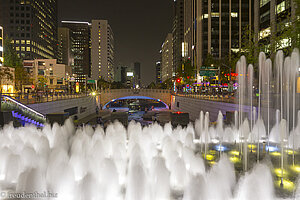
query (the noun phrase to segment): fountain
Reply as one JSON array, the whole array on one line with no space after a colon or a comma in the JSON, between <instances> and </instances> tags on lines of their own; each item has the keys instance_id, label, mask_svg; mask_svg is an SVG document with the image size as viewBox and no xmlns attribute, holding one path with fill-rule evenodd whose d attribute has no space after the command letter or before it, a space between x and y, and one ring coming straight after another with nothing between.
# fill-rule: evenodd
<instances>
[{"instance_id":1,"label":"fountain","mask_svg":"<svg viewBox=\"0 0 300 200\"><path fill-rule=\"evenodd\" d=\"M42 192L57 194L51 199L74 200L72 199L93 200L156 200L237 199L297 199L300 195L300 166L297 162L300 158L300 123L299 96L296 92L297 64L299 68L299 51L295 50L290 57L283 62L283 55L280 51L276 57L274 74L271 69L273 63L261 53L259 66L259 97L256 105L253 93L254 79L255 81L253 66L247 64L244 56L237 64L239 75L239 102L238 109L235 113L235 124L225 127L223 123L223 115L219 112L218 121L216 126L210 124L209 113L201 112L194 125L190 124L186 127L172 128L171 124L161 126L155 123L143 128L139 123L131 122L127 129L119 122L112 123L105 130L99 126L94 129L89 126L75 128L71 121L67 120L63 126L56 125L46 125L42 130L32 126L15 128L11 125L6 125L0 132L0 188L2 199L10 198L12 194ZM247 105L249 116L245 116ZM261 144L267 140L267 147ZM33 196L31 199L40 199Z\"/></svg>"}]
</instances>

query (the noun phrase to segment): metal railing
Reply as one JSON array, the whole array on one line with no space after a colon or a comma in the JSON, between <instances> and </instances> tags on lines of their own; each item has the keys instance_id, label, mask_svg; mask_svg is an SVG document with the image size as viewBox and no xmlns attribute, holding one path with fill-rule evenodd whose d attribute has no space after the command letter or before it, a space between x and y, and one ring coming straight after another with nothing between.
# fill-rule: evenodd
<instances>
[{"instance_id":1,"label":"metal railing","mask_svg":"<svg viewBox=\"0 0 300 200\"><path fill-rule=\"evenodd\" d=\"M12 98L23 104L27 105L28 104L42 103L55 101L62 100L78 98L87 96L87 94L83 93L77 93L71 94L54 92L50 93L44 92L38 92L34 93L3 93L1 94Z\"/></svg>"}]
</instances>

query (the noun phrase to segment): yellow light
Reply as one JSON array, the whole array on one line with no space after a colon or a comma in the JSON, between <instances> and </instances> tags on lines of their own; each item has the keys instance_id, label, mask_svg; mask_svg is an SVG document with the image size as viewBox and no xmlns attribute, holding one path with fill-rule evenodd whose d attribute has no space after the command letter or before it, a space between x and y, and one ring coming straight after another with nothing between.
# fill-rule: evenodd
<instances>
[{"instance_id":1,"label":"yellow light","mask_svg":"<svg viewBox=\"0 0 300 200\"><path fill-rule=\"evenodd\" d=\"M284 151L289 155L293 155L293 150L289 150L291 149ZM294 152L295 155L299 153L295 151Z\"/></svg>"},{"instance_id":2,"label":"yellow light","mask_svg":"<svg viewBox=\"0 0 300 200\"><path fill-rule=\"evenodd\" d=\"M300 173L300 166L298 165L293 165L295 166L291 166L291 168L294 172L299 173Z\"/></svg>"},{"instance_id":3,"label":"yellow light","mask_svg":"<svg viewBox=\"0 0 300 200\"><path fill-rule=\"evenodd\" d=\"M211 161L215 158L213 155L208 154L207 156L206 154L206 160Z\"/></svg>"},{"instance_id":4,"label":"yellow light","mask_svg":"<svg viewBox=\"0 0 300 200\"><path fill-rule=\"evenodd\" d=\"M280 168L276 168L275 170L274 168L274 174L275 172L276 176L282 178L280 177L285 177L287 173L285 169L283 169L283 172Z\"/></svg>"},{"instance_id":5,"label":"yellow light","mask_svg":"<svg viewBox=\"0 0 300 200\"><path fill-rule=\"evenodd\" d=\"M97 94L94 92L92 92L92 96L95 96Z\"/></svg>"},{"instance_id":6,"label":"yellow light","mask_svg":"<svg viewBox=\"0 0 300 200\"><path fill-rule=\"evenodd\" d=\"M279 152L273 152L271 153L270 154L270 155L275 156L281 156L281 153Z\"/></svg>"},{"instance_id":7,"label":"yellow light","mask_svg":"<svg viewBox=\"0 0 300 200\"><path fill-rule=\"evenodd\" d=\"M213 165L217 162L213 161L208 162L211 164L209 165Z\"/></svg>"},{"instance_id":8,"label":"yellow light","mask_svg":"<svg viewBox=\"0 0 300 200\"><path fill-rule=\"evenodd\" d=\"M5 93L14 93L14 86L12 85L2 85L2 92Z\"/></svg>"},{"instance_id":9,"label":"yellow light","mask_svg":"<svg viewBox=\"0 0 300 200\"><path fill-rule=\"evenodd\" d=\"M79 85L76 85L76 91L78 94L79 90Z\"/></svg>"},{"instance_id":10,"label":"yellow light","mask_svg":"<svg viewBox=\"0 0 300 200\"><path fill-rule=\"evenodd\" d=\"M237 151L234 150L229 152L231 155L239 156L239 151Z\"/></svg>"},{"instance_id":11,"label":"yellow light","mask_svg":"<svg viewBox=\"0 0 300 200\"><path fill-rule=\"evenodd\" d=\"M283 188L289 191L293 191L295 188L295 186L293 182L289 180L285 179L283 179ZM282 180L278 180L276 183L278 184L275 184L279 187L280 187L281 181Z\"/></svg>"},{"instance_id":12,"label":"yellow light","mask_svg":"<svg viewBox=\"0 0 300 200\"><path fill-rule=\"evenodd\" d=\"M213 155L217 154L216 153L216 150L210 150L209 153Z\"/></svg>"},{"instance_id":13,"label":"yellow light","mask_svg":"<svg viewBox=\"0 0 300 200\"><path fill-rule=\"evenodd\" d=\"M256 145L250 144L249 143L248 147L250 150L252 146L252 149L256 149Z\"/></svg>"},{"instance_id":14,"label":"yellow light","mask_svg":"<svg viewBox=\"0 0 300 200\"><path fill-rule=\"evenodd\" d=\"M239 158L234 156L235 157L230 157L230 161L233 163L237 163L241 161L240 160Z\"/></svg>"}]
</instances>

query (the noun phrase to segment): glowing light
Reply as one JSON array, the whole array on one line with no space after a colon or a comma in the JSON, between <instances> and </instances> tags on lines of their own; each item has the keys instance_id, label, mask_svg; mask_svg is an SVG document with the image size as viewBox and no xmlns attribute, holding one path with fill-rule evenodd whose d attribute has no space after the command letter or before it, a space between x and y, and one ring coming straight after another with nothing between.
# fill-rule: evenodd
<instances>
[{"instance_id":1,"label":"glowing light","mask_svg":"<svg viewBox=\"0 0 300 200\"><path fill-rule=\"evenodd\" d=\"M300 166L299 165L295 165L290 167L294 172L299 173L300 173Z\"/></svg>"},{"instance_id":2,"label":"glowing light","mask_svg":"<svg viewBox=\"0 0 300 200\"><path fill-rule=\"evenodd\" d=\"M234 156L235 157L230 157L230 161L233 163L237 163L241 161L240 160L239 158Z\"/></svg>"},{"instance_id":3,"label":"glowing light","mask_svg":"<svg viewBox=\"0 0 300 200\"><path fill-rule=\"evenodd\" d=\"M220 145L216 145L214 148L215 150L220 151L226 151L228 148L224 146Z\"/></svg>"},{"instance_id":4,"label":"glowing light","mask_svg":"<svg viewBox=\"0 0 300 200\"><path fill-rule=\"evenodd\" d=\"M275 170L274 168L274 174L275 172L276 176L282 178L280 177L285 177L287 173L285 169L283 169L283 172L280 168L276 168Z\"/></svg>"},{"instance_id":5,"label":"glowing light","mask_svg":"<svg viewBox=\"0 0 300 200\"><path fill-rule=\"evenodd\" d=\"M256 145L250 144L248 146L249 149L253 148L251 149L256 149Z\"/></svg>"},{"instance_id":6,"label":"glowing light","mask_svg":"<svg viewBox=\"0 0 300 200\"><path fill-rule=\"evenodd\" d=\"M231 155L239 156L240 152L239 154L239 151L237 151L234 150L229 152Z\"/></svg>"},{"instance_id":7,"label":"glowing light","mask_svg":"<svg viewBox=\"0 0 300 200\"><path fill-rule=\"evenodd\" d=\"M272 152L279 151L279 148L275 146L266 146L266 151Z\"/></svg>"},{"instance_id":8,"label":"glowing light","mask_svg":"<svg viewBox=\"0 0 300 200\"><path fill-rule=\"evenodd\" d=\"M206 160L210 161L214 160L215 156L208 154L206 156Z\"/></svg>"},{"instance_id":9,"label":"glowing light","mask_svg":"<svg viewBox=\"0 0 300 200\"><path fill-rule=\"evenodd\" d=\"M96 96L96 92L92 92L92 94L91 92L92 96Z\"/></svg>"},{"instance_id":10,"label":"glowing light","mask_svg":"<svg viewBox=\"0 0 300 200\"><path fill-rule=\"evenodd\" d=\"M271 153L270 154L270 155L275 156L281 156L281 153L279 152L273 152Z\"/></svg>"},{"instance_id":11,"label":"glowing light","mask_svg":"<svg viewBox=\"0 0 300 200\"><path fill-rule=\"evenodd\" d=\"M289 191L293 191L295 188L295 186L293 182L289 180L285 179L283 179L283 188ZM277 186L280 187L281 181L282 180L278 180L276 183Z\"/></svg>"}]
</instances>

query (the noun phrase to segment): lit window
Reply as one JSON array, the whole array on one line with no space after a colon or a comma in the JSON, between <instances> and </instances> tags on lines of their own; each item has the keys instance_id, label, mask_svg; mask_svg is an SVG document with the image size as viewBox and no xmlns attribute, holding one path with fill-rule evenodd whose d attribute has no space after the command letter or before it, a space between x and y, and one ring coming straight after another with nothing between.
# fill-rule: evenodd
<instances>
[{"instance_id":1,"label":"lit window","mask_svg":"<svg viewBox=\"0 0 300 200\"><path fill-rule=\"evenodd\" d=\"M236 12L231 12L231 17L235 18L238 17L238 13Z\"/></svg>"},{"instance_id":2,"label":"lit window","mask_svg":"<svg viewBox=\"0 0 300 200\"><path fill-rule=\"evenodd\" d=\"M269 27L265 29L261 31L260 30L259 37L260 35L260 39L262 39L270 35L271 31L270 27Z\"/></svg>"},{"instance_id":3,"label":"lit window","mask_svg":"<svg viewBox=\"0 0 300 200\"><path fill-rule=\"evenodd\" d=\"M208 14L204 14L202 18L208 18Z\"/></svg>"},{"instance_id":4,"label":"lit window","mask_svg":"<svg viewBox=\"0 0 300 200\"><path fill-rule=\"evenodd\" d=\"M276 13L278 14L284 11L285 9L285 1L282 1L281 3L277 5L276 9Z\"/></svg>"},{"instance_id":5,"label":"lit window","mask_svg":"<svg viewBox=\"0 0 300 200\"><path fill-rule=\"evenodd\" d=\"M261 7L268 3L270 0L260 0L260 7Z\"/></svg>"},{"instance_id":6,"label":"lit window","mask_svg":"<svg viewBox=\"0 0 300 200\"><path fill-rule=\"evenodd\" d=\"M30 40L28 40L27 39L26 44L30 44Z\"/></svg>"},{"instance_id":7,"label":"lit window","mask_svg":"<svg viewBox=\"0 0 300 200\"><path fill-rule=\"evenodd\" d=\"M30 47L26 47L26 51L30 51Z\"/></svg>"},{"instance_id":8,"label":"lit window","mask_svg":"<svg viewBox=\"0 0 300 200\"><path fill-rule=\"evenodd\" d=\"M19 44L19 40L16 40L15 43L18 44Z\"/></svg>"},{"instance_id":9,"label":"lit window","mask_svg":"<svg viewBox=\"0 0 300 200\"><path fill-rule=\"evenodd\" d=\"M16 51L20 51L20 47L16 47Z\"/></svg>"},{"instance_id":10,"label":"lit window","mask_svg":"<svg viewBox=\"0 0 300 200\"><path fill-rule=\"evenodd\" d=\"M211 16L214 17L219 17L219 13L211 13Z\"/></svg>"},{"instance_id":11,"label":"lit window","mask_svg":"<svg viewBox=\"0 0 300 200\"><path fill-rule=\"evenodd\" d=\"M21 40L21 44L25 44L25 40Z\"/></svg>"}]
</instances>

